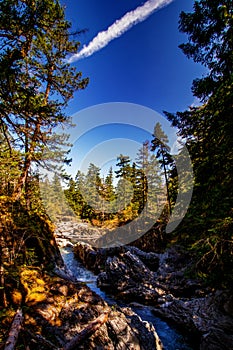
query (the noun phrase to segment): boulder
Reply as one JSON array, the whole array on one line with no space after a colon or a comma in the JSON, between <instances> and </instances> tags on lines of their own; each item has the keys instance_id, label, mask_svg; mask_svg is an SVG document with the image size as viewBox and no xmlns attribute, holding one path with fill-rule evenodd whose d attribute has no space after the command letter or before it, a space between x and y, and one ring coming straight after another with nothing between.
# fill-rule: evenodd
<instances>
[{"instance_id":1,"label":"boulder","mask_svg":"<svg viewBox=\"0 0 233 350\"><path fill-rule=\"evenodd\" d=\"M202 350L208 350L233 349L233 300L232 293L228 292L214 292L209 288L203 287L200 280L188 278L185 273L191 266L193 262L191 256L179 246L174 246L168 249L163 254L151 253L146 253L135 247L130 246L110 248L93 249L90 245L79 244L75 247L76 255L83 263L86 267L99 273L97 280L98 286L106 290L120 298L132 302L147 303L155 306L153 312L158 316L166 320L174 325L191 338L192 343Z\"/></svg>"},{"instance_id":2,"label":"boulder","mask_svg":"<svg viewBox=\"0 0 233 350\"><path fill-rule=\"evenodd\" d=\"M111 248L94 248L89 245L79 241L75 246L74 249L75 256L84 264L84 266L99 274L98 276L97 283L100 288L107 289L112 293L126 300L144 302L155 304L160 296L164 294L164 292L158 285L155 279L155 273L147 266L151 266L155 271L158 267L159 258L157 254L153 253L146 253L141 251L137 248L128 246L124 246Z\"/></svg>"},{"instance_id":3,"label":"boulder","mask_svg":"<svg viewBox=\"0 0 233 350\"><path fill-rule=\"evenodd\" d=\"M201 344L200 347L201 350L226 350L233 349L233 317L227 313L224 309L227 301L231 296L230 292L217 291L201 298L181 299L173 299L173 301L167 302L162 305L158 308L154 308L153 312L158 316L172 323L177 327L186 331L190 336Z\"/></svg>"},{"instance_id":4,"label":"boulder","mask_svg":"<svg viewBox=\"0 0 233 350\"><path fill-rule=\"evenodd\" d=\"M149 323L144 321L129 308L111 307L99 296L82 283L75 283L71 280L55 276L48 275L37 270L30 270L24 269L22 272L22 284L25 290L25 303L24 311L25 323L22 336L24 347L36 350L46 349L64 349L72 348L68 345L78 338L78 344L73 348L93 350L96 349L123 350L127 349L138 350L161 350L163 346L153 326ZM29 284L26 277L31 276ZM99 323L94 329L95 322ZM102 318L102 322L98 321Z\"/></svg>"},{"instance_id":5,"label":"boulder","mask_svg":"<svg viewBox=\"0 0 233 350\"><path fill-rule=\"evenodd\" d=\"M152 271L156 271L159 266L159 258L160 260L159 254L153 253L146 253L135 247L128 246L124 246L109 248L93 248L90 244L83 242L76 242L74 249L74 253L77 259L82 262L85 267L93 271L97 271L97 273L104 270L105 263L108 257L118 256L129 251L134 255L138 257L144 264L147 267ZM87 259L90 253L95 257L95 261Z\"/></svg>"}]
</instances>

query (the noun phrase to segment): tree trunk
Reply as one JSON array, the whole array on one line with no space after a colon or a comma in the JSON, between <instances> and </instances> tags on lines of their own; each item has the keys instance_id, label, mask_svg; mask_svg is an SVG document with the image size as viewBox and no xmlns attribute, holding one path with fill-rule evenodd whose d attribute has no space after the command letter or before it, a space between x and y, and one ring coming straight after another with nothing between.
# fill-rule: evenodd
<instances>
[{"instance_id":1,"label":"tree trunk","mask_svg":"<svg viewBox=\"0 0 233 350\"><path fill-rule=\"evenodd\" d=\"M98 318L93 321L77 335L68 343L64 346L63 350L71 350L76 349L77 346L83 341L89 337L100 328L103 324L107 322L108 318L108 313L101 314Z\"/></svg>"},{"instance_id":2,"label":"tree trunk","mask_svg":"<svg viewBox=\"0 0 233 350\"><path fill-rule=\"evenodd\" d=\"M0 300L0 305L4 307L4 308L7 307L7 302L5 290L5 283L4 272L4 268L1 263L0 261L0 298L1 302Z\"/></svg>"},{"instance_id":3,"label":"tree trunk","mask_svg":"<svg viewBox=\"0 0 233 350\"><path fill-rule=\"evenodd\" d=\"M164 156L162 148L161 148L163 163L164 172L166 185L167 193L167 197L169 208L169 213L171 216L171 202L169 190L168 181L167 170L166 168Z\"/></svg>"},{"instance_id":4,"label":"tree trunk","mask_svg":"<svg viewBox=\"0 0 233 350\"><path fill-rule=\"evenodd\" d=\"M20 331L22 327L23 318L23 314L22 309L18 309L13 320L9 334L7 341L6 341L4 350L14 350L17 342Z\"/></svg>"},{"instance_id":5,"label":"tree trunk","mask_svg":"<svg viewBox=\"0 0 233 350\"><path fill-rule=\"evenodd\" d=\"M4 308L7 307L7 300L5 290L5 278L4 274L3 257L3 250L2 248L3 238L0 234L0 305L4 307Z\"/></svg>"},{"instance_id":6,"label":"tree trunk","mask_svg":"<svg viewBox=\"0 0 233 350\"><path fill-rule=\"evenodd\" d=\"M56 346L51 342L43 337L42 335L33 333L27 329L23 331L28 335L29 335L29 337L33 339L38 343L36 344L40 343L42 347L44 346L49 349L56 350L60 350L58 349L62 350Z\"/></svg>"},{"instance_id":7,"label":"tree trunk","mask_svg":"<svg viewBox=\"0 0 233 350\"><path fill-rule=\"evenodd\" d=\"M26 181L27 180L28 172L30 168L31 164L31 160L29 158L25 161L25 165L21 175L19 179L13 195L14 200L19 200L22 194L23 189Z\"/></svg>"}]
</instances>

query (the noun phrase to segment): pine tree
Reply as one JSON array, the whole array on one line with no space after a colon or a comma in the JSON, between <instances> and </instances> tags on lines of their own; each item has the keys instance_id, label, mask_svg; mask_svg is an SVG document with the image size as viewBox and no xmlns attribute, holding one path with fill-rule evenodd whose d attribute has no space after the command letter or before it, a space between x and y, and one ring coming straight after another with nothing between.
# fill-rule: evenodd
<instances>
[{"instance_id":1,"label":"pine tree","mask_svg":"<svg viewBox=\"0 0 233 350\"><path fill-rule=\"evenodd\" d=\"M101 212L100 207L101 209L101 194L100 196L102 184L100 176L100 169L92 163L91 163L88 168L87 174L85 180L85 191L83 192L84 198L86 204L85 206L83 215L91 220L96 217L97 217L99 212Z\"/></svg>"},{"instance_id":2,"label":"pine tree","mask_svg":"<svg viewBox=\"0 0 233 350\"><path fill-rule=\"evenodd\" d=\"M11 196L14 191L17 184L17 179L20 175L22 164L21 156L20 152L12 148L9 148L9 146L6 140L2 134L0 134L0 195Z\"/></svg>"},{"instance_id":3,"label":"pine tree","mask_svg":"<svg viewBox=\"0 0 233 350\"><path fill-rule=\"evenodd\" d=\"M115 192L114 183L113 184L114 179L113 170L111 166L105 180L101 183L103 183L103 187L101 193L101 194L105 202L105 206L104 208L107 213L107 217L108 219L112 219L114 214L116 201L116 196Z\"/></svg>"},{"instance_id":4,"label":"pine tree","mask_svg":"<svg viewBox=\"0 0 233 350\"><path fill-rule=\"evenodd\" d=\"M149 158L149 161L147 170L146 175L147 173L148 195L148 215L157 219L160 214L161 214L167 199L166 196L166 190L164 189L163 182L162 177L163 179L163 175L161 172L160 166L158 161L155 155L151 154Z\"/></svg>"},{"instance_id":5,"label":"pine tree","mask_svg":"<svg viewBox=\"0 0 233 350\"><path fill-rule=\"evenodd\" d=\"M59 125L64 125L69 122L69 118L64 114L64 109L76 90L85 88L87 80L81 78L81 73L70 67L67 61L67 55L77 52L80 43L70 40L70 25L65 19L64 10L57 0L16 1L12 0L0 1L0 41L1 45L0 60L0 112L1 118L0 129L10 149L15 148L21 149L21 155L23 163L17 185L14 190L15 199L19 198L26 183L30 169L34 163L44 165L45 160L65 160L65 156L59 147L60 142L65 142L64 137L55 136L53 130Z\"/></svg>"},{"instance_id":6,"label":"pine tree","mask_svg":"<svg viewBox=\"0 0 233 350\"><path fill-rule=\"evenodd\" d=\"M169 209L170 215L171 213L171 199L169 189L169 174L172 167L174 167L174 162L170 154L170 148L168 144L168 138L167 136L162 129L161 123L157 123L155 126L154 130L153 139L151 142L152 143L151 150L154 151L156 150L156 157L159 161L163 170L164 174L167 191L167 197Z\"/></svg>"},{"instance_id":7,"label":"pine tree","mask_svg":"<svg viewBox=\"0 0 233 350\"><path fill-rule=\"evenodd\" d=\"M198 267L207 275L211 274L211 280L214 276L215 283L219 283L225 279L224 283L231 284L232 280L233 253L232 234L233 219L232 218L233 196L232 187L233 141L232 135L233 125L233 110L232 106L233 96L233 1L226 0L222 1L216 0L202 0L195 1L192 13L181 13L179 29L188 36L188 42L180 46L186 56L203 65L208 69L204 77L194 80L192 87L193 94L201 100L202 105L198 107L192 107L185 111L174 114L166 113L167 117L179 130L179 134L185 141L192 158L195 177L195 183L192 201L189 212L183 225L183 231L187 231L185 224L192 225L192 234L189 239L194 242L199 255Z\"/></svg>"},{"instance_id":8,"label":"pine tree","mask_svg":"<svg viewBox=\"0 0 233 350\"><path fill-rule=\"evenodd\" d=\"M66 195L66 191L62 187L62 179L59 175L55 173L52 179L49 179L47 175L44 177L43 182L41 179L39 189L40 187L40 193L44 207L48 216L49 216L51 220L56 221L65 216L70 216L74 214L70 208L74 209Z\"/></svg>"},{"instance_id":9,"label":"pine tree","mask_svg":"<svg viewBox=\"0 0 233 350\"><path fill-rule=\"evenodd\" d=\"M120 154L117 158L118 163L115 165L119 167L119 168L120 169L115 171L116 175L117 178L121 177L127 179L131 178L130 177L130 160L129 156L127 156Z\"/></svg>"},{"instance_id":10,"label":"pine tree","mask_svg":"<svg viewBox=\"0 0 233 350\"><path fill-rule=\"evenodd\" d=\"M106 200L110 202L114 201L115 197L114 185L113 182L114 178L113 171L112 167L110 167L109 171L105 179L106 190L106 194L105 196Z\"/></svg>"},{"instance_id":11,"label":"pine tree","mask_svg":"<svg viewBox=\"0 0 233 350\"><path fill-rule=\"evenodd\" d=\"M230 212L232 194L230 182L233 159L233 145L231 131L233 127L232 123L233 75L233 60L232 15L233 7L231 1L195 1L193 13L181 13L180 20L180 30L188 35L189 42L180 46L184 53L189 57L207 67L208 71L205 77L194 80L192 90L195 96L203 100L203 104L199 107L193 107L184 112L178 112L174 115L166 112L168 119L172 121L173 125L178 127L180 136L184 138L191 154L194 167L195 176L194 201L197 196L196 214L216 218ZM221 203L216 213L216 203Z\"/></svg>"},{"instance_id":12,"label":"pine tree","mask_svg":"<svg viewBox=\"0 0 233 350\"><path fill-rule=\"evenodd\" d=\"M83 194L85 190L85 175L80 171L78 171L75 177L75 196L74 200L76 207L77 215L81 217L79 218L83 218L84 216L84 209L86 205L86 203Z\"/></svg>"},{"instance_id":13,"label":"pine tree","mask_svg":"<svg viewBox=\"0 0 233 350\"><path fill-rule=\"evenodd\" d=\"M115 171L116 175L116 178L119 178L116 188L117 203L117 207L120 207L122 210L127 208L130 205L133 194L133 185L131 182L132 178L131 177L132 169L130 164L130 160L129 156L127 156L120 154L118 158L117 157L118 163L115 165L119 167L119 168L120 169Z\"/></svg>"},{"instance_id":14,"label":"pine tree","mask_svg":"<svg viewBox=\"0 0 233 350\"><path fill-rule=\"evenodd\" d=\"M136 160L136 163L140 170L139 172L138 170L138 184L139 186L138 191L140 196L140 200L139 211L143 210L147 201L148 187L147 179L147 175L149 164L150 149L149 148L149 141L145 141L141 149L139 149Z\"/></svg>"}]
</instances>

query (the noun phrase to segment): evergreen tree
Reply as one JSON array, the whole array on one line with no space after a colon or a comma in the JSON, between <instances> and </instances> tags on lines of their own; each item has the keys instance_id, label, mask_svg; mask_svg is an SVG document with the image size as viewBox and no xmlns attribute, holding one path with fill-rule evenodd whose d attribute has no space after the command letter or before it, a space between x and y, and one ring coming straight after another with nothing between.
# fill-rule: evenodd
<instances>
[{"instance_id":1,"label":"evergreen tree","mask_svg":"<svg viewBox=\"0 0 233 350\"><path fill-rule=\"evenodd\" d=\"M169 209L170 215L171 213L171 199L169 189L169 175L170 171L174 166L174 162L170 154L170 148L168 145L168 138L167 136L162 129L161 123L157 123L155 126L154 130L153 139L151 142L152 143L151 148L152 152L156 150L156 157L159 161L163 170L164 174L167 191L167 197Z\"/></svg>"},{"instance_id":2,"label":"evergreen tree","mask_svg":"<svg viewBox=\"0 0 233 350\"><path fill-rule=\"evenodd\" d=\"M65 20L64 11L58 1L54 0L19 1L9 0L0 1L0 43L1 47L0 58L0 112L1 118L0 129L10 149L20 147L23 164L17 185L14 190L14 196L18 200L27 181L28 175L33 163L44 164L45 159L65 160L65 155L57 146L65 141L63 136L59 137L54 135L53 131L55 127L69 122L69 118L64 113L64 109L75 91L86 86L87 80L81 78L81 73L70 67L67 61L67 55L77 52L80 43L70 40L70 24Z\"/></svg>"},{"instance_id":3,"label":"evergreen tree","mask_svg":"<svg viewBox=\"0 0 233 350\"><path fill-rule=\"evenodd\" d=\"M40 181L40 192L44 207L51 220L56 221L62 217L62 216L73 215L72 211L70 209L70 202L63 190L61 183L61 178L56 172L51 180L46 175L43 181ZM74 209L72 206L71 204L72 209Z\"/></svg>"},{"instance_id":4,"label":"evergreen tree","mask_svg":"<svg viewBox=\"0 0 233 350\"><path fill-rule=\"evenodd\" d=\"M107 218L112 220L115 209L116 200L116 196L115 191L113 180L114 181L113 169L110 167L109 171L105 179L105 181L103 181L103 186L101 195L103 198L105 202L105 206L104 208L107 213L108 213Z\"/></svg>"},{"instance_id":5,"label":"evergreen tree","mask_svg":"<svg viewBox=\"0 0 233 350\"><path fill-rule=\"evenodd\" d=\"M86 204L85 206L83 215L91 220L96 217L98 212L100 212L101 204L101 195L100 197L102 182L101 183L100 173L100 169L92 163L91 163L88 168L87 174L85 180L85 191L83 192L84 198Z\"/></svg>"},{"instance_id":6,"label":"evergreen tree","mask_svg":"<svg viewBox=\"0 0 233 350\"><path fill-rule=\"evenodd\" d=\"M201 107L194 107L184 112L180 112L176 114L166 113L173 124L179 128L179 134L185 139L192 157L196 179L194 195L198 197L197 215L202 215L214 218L225 215L230 212L232 193L231 179L233 155L233 145L231 133L232 127L232 112L233 80L232 76L233 66L232 12L233 6L231 1L202 1L194 3L194 13L181 13L180 22L180 30L188 34L189 42L180 46L187 56L206 66L209 70L205 77L194 80L192 88L194 95L206 102ZM216 203L220 204L216 213Z\"/></svg>"},{"instance_id":7,"label":"evergreen tree","mask_svg":"<svg viewBox=\"0 0 233 350\"><path fill-rule=\"evenodd\" d=\"M167 199L166 192L163 185L163 181L162 179L163 175L160 168L159 163L155 155L154 154L150 154L147 170L146 172L148 188L148 216L156 218L161 214Z\"/></svg>"},{"instance_id":8,"label":"evergreen tree","mask_svg":"<svg viewBox=\"0 0 233 350\"><path fill-rule=\"evenodd\" d=\"M105 197L107 201L111 202L115 200L115 193L113 181L114 179L113 170L111 166L109 170L109 171L105 179L106 192Z\"/></svg>"},{"instance_id":9,"label":"evergreen tree","mask_svg":"<svg viewBox=\"0 0 233 350\"><path fill-rule=\"evenodd\" d=\"M79 203L77 199L77 192L76 185L75 181L71 178L69 181L68 186L68 188L64 190L64 194L70 207L72 208L76 215L79 215Z\"/></svg>"},{"instance_id":10,"label":"evergreen tree","mask_svg":"<svg viewBox=\"0 0 233 350\"><path fill-rule=\"evenodd\" d=\"M85 175L80 171L78 171L75 177L75 180L71 178L69 182L69 186L68 187L64 192L67 199L70 205L78 217L81 218L83 217L83 211L86 204L83 195L85 187Z\"/></svg>"},{"instance_id":11,"label":"evergreen tree","mask_svg":"<svg viewBox=\"0 0 233 350\"><path fill-rule=\"evenodd\" d=\"M137 212L137 213L144 208L144 204L146 203L146 198L143 198L143 181L145 177L143 172L139 169L137 167L136 162L133 162L133 163L130 170L130 181L133 187L133 194L132 203L134 207L134 211L135 209Z\"/></svg>"},{"instance_id":12,"label":"evergreen tree","mask_svg":"<svg viewBox=\"0 0 233 350\"><path fill-rule=\"evenodd\" d=\"M19 177L22 165L21 157L20 152L12 148L9 148L9 146L6 140L2 134L0 134L0 195L11 196L14 191L17 184L17 178Z\"/></svg>"},{"instance_id":13,"label":"evergreen tree","mask_svg":"<svg viewBox=\"0 0 233 350\"><path fill-rule=\"evenodd\" d=\"M147 201L148 189L147 177L148 173L149 163L150 152L149 145L149 141L145 141L141 149L139 149L136 160L136 163L140 170L139 172L138 170L138 184L139 200L140 202L139 207L139 211L143 210Z\"/></svg>"},{"instance_id":14,"label":"evergreen tree","mask_svg":"<svg viewBox=\"0 0 233 350\"><path fill-rule=\"evenodd\" d=\"M74 200L76 205L76 214L82 218L84 217L84 209L86 205L86 203L84 199L83 194L85 190L85 175L80 171L78 171L75 177L75 196Z\"/></svg>"},{"instance_id":15,"label":"evergreen tree","mask_svg":"<svg viewBox=\"0 0 233 350\"><path fill-rule=\"evenodd\" d=\"M130 160L129 156L127 156L120 154L117 158L118 163L115 165L119 167L119 168L120 169L115 171L116 175L117 178L121 177L127 179L131 178L130 177L130 168L131 170L130 164Z\"/></svg>"},{"instance_id":16,"label":"evergreen tree","mask_svg":"<svg viewBox=\"0 0 233 350\"><path fill-rule=\"evenodd\" d=\"M130 164L130 160L129 156L127 156L120 154L118 158L117 157L118 163L115 165L119 167L119 168L120 169L115 171L116 175L116 178L119 178L116 189L117 202L117 206L126 209L126 207L130 204L132 197L133 193L133 186L131 182L131 171L132 169Z\"/></svg>"},{"instance_id":17,"label":"evergreen tree","mask_svg":"<svg viewBox=\"0 0 233 350\"><path fill-rule=\"evenodd\" d=\"M200 98L203 103L200 107L193 107L183 112L177 112L176 114L166 113L167 117L179 130L180 136L184 138L192 158L195 176L195 184L193 196L189 213L185 222L192 223L193 241L197 240L200 243L195 245L201 256L199 263L205 273L214 272L218 282L222 281L224 277L232 281L233 252L232 235L233 220L232 215L233 199L232 184L233 145L232 137L233 123L233 110L232 106L233 96L233 1L226 0L222 1L216 0L195 1L192 13L181 13L180 20L180 30L188 35L188 43L180 45L183 52L190 58L204 65L208 70L204 77L194 80L192 88L194 96Z\"/></svg>"}]
</instances>

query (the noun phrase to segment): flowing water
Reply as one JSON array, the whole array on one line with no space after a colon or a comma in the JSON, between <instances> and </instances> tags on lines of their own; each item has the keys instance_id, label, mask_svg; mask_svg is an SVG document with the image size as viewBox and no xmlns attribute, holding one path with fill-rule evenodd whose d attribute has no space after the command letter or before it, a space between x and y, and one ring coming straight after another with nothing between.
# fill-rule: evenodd
<instances>
[{"instance_id":1,"label":"flowing water","mask_svg":"<svg viewBox=\"0 0 233 350\"><path fill-rule=\"evenodd\" d=\"M142 306L134 307L130 306L141 318L141 319L152 323L154 326L164 346L164 350L192 350L193 348L188 345L185 340L183 336L178 333L175 329L171 327L165 322L160 319L153 314L149 306ZM128 306L120 301L115 299L98 288L96 283L97 277L93 273L88 270L79 262L75 258L71 247L67 247L61 249L62 256L67 267L75 278L79 281L85 282L90 288L99 295L110 305Z\"/></svg>"}]
</instances>

